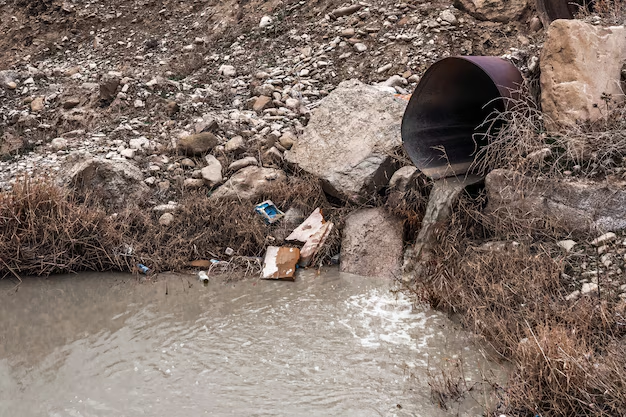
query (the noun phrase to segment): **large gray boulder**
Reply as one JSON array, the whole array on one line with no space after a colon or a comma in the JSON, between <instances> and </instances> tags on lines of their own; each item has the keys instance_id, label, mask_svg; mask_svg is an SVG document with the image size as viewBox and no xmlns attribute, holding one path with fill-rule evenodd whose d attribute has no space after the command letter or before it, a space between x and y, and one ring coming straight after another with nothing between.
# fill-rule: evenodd
<instances>
[{"instance_id":1,"label":"large gray boulder","mask_svg":"<svg viewBox=\"0 0 626 417\"><path fill-rule=\"evenodd\" d=\"M249 166L238 171L211 195L212 198L247 200L254 200L259 198L269 185L286 182L286 174L281 170L270 168L264 168L256 166Z\"/></svg>"},{"instance_id":2,"label":"large gray boulder","mask_svg":"<svg viewBox=\"0 0 626 417\"><path fill-rule=\"evenodd\" d=\"M506 225L511 222L532 227L552 227L567 233L618 231L626 228L626 188L585 180L568 181L548 178L544 179L531 178L514 171L498 169L488 174L485 180L488 202L485 212L500 224Z\"/></svg>"},{"instance_id":3,"label":"large gray boulder","mask_svg":"<svg viewBox=\"0 0 626 417\"><path fill-rule=\"evenodd\" d=\"M391 215L381 208L371 208L355 211L346 218L343 234L340 258L341 260L340 267L342 271L364 276L371 276L391 278L399 277L403 250L403 220Z\"/></svg>"},{"instance_id":4,"label":"large gray boulder","mask_svg":"<svg viewBox=\"0 0 626 417\"><path fill-rule=\"evenodd\" d=\"M286 161L320 178L326 192L341 199L359 202L368 199L377 189L386 186L396 167L389 154L401 146L400 126L403 113L406 106L406 101L395 98L393 94L384 92L355 80L350 80L341 83L334 91L321 101L320 105L314 112L303 134L290 150L285 153Z\"/></svg>"},{"instance_id":5,"label":"large gray boulder","mask_svg":"<svg viewBox=\"0 0 626 417\"><path fill-rule=\"evenodd\" d=\"M93 192L106 207L113 209L123 208L129 202L139 203L149 197L150 189L143 181L143 174L137 166L127 160L110 160L95 158L89 158L74 165L61 179L82 191Z\"/></svg>"},{"instance_id":6,"label":"large gray boulder","mask_svg":"<svg viewBox=\"0 0 626 417\"><path fill-rule=\"evenodd\" d=\"M591 122L600 120L605 116L607 104L611 105L615 102L623 102L624 98L620 83L621 71L626 59L626 30L624 26L605 28L585 23L579 20L556 20L550 25L546 41L542 50L540 62L541 70L541 99L542 109L546 117L546 126L550 131L557 132L561 130L574 127L581 122Z\"/></svg>"}]
</instances>

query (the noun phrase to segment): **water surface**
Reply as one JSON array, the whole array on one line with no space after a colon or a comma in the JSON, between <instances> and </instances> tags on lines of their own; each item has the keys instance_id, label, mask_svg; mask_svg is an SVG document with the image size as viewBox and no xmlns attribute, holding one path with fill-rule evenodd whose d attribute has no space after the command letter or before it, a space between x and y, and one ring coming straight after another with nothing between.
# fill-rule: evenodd
<instances>
[{"instance_id":1,"label":"water surface","mask_svg":"<svg viewBox=\"0 0 626 417\"><path fill-rule=\"evenodd\" d=\"M127 274L86 274L46 279L27 279L15 293L9 280L0 281L0 417L8 416L268 416L418 416L479 415L483 400L476 392L445 411L432 403L427 370L436 371L444 364L462 357L468 386L481 379L483 372L501 374L498 366L485 360L470 338L441 314L424 307L413 307L407 296L393 291L392 282L343 274L331 268L320 275L305 270L294 283L250 280L227 284L214 281L204 287L191 276L178 275L160 276L158 282L141 283Z\"/></svg>"}]
</instances>

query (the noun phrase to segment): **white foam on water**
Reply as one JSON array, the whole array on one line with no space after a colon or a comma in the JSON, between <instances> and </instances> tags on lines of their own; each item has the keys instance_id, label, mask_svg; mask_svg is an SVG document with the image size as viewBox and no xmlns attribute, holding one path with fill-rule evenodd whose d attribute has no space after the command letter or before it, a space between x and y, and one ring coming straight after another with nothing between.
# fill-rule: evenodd
<instances>
[{"instance_id":1,"label":"white foam on water","mask_svg":"<svg viewBox=\"0 0 626 417\"><path fill-rule=\"evenodd\" d=\"M375 288L367 293L351 296L346 301L349 312L347 316L353 318L349 320L341 320L340 323L349 329L355 338L359 338L362 346L372 348L378 348L383 344L408 346L412 350L417 350L425 346L428 340L435 335L428 332L427 322L429 318L424 311L414 311L413 305L410 299L402 293L393 293ZM349 322L353 322L356 318L359 326L351 326ZM422 331L413 331L418 328Z\"/></svg>"}]
</instances>

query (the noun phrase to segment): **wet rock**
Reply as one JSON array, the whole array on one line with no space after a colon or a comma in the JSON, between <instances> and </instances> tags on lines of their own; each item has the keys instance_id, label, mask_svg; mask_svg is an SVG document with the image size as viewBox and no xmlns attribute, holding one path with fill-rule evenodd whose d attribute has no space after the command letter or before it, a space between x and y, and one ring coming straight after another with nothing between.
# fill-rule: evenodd
<instances>
[{"instance_id":1,"label":"wet rock","mask_svg":"<svg viewBox=\"0 0 626 417\"><path fill-rule=\"evenodd\" d=\"M65 175L61 177L61 181L68 183L79 190L93 192L100 198L103 204L112 209L124 207L130 202L142 203L150 194L150 189L143 181L143 174L137 166L126 160L111 160L92 158L76 163Z\"/></svg>"},{"instance_id":2,"label":"wet rock","mask_svg":"<svg viewBox=\"0 0 626 417\"><path fill-rule=\"evenodd\" d=\"M219 143L217 138L212 132L204 132L196 134L183 137L178 141L177 146L178 150L183 153L189 155L197 155L206 153L215 147Z\"/></svg>"},{"instance_id":3,"label":"wet rock","mask_svg":"<svg viewBox=\"0 0 626 417\"><path fill-rule=\"evenodd\" d=\"M487 20L501 22L509 22L518 19L529 6L528 0L454 0L454 6L465 11L474 17L480 20Z\"/></svg>"},{"instance_id":4,"label":"wet rock","mask_svg":"<svg viewBox=\"0 0 626 417\"><path fill-rule=\"evenodd\" d=\"M201 170L202 176L206 185L212 188L222 183L223 179L222 174L222 166L215 156L211 155L207 155L205 158L207 162L207 166Z\"/></svg>"},{"instance_id":5,"label":"wet rock","mask_svg":"<svg viewBox=\"0 0 626 417\"><path fill-rule=\"evenodd\" d=\"M254 200L259 198L268 186L278 183L286 182L286 174L281 170L270 168L263 168L256 166L249 166L238 171L212 194L211 198L228 199Z\"/></svg>"},{"instance_id":6,"label":"wet rock","mask_svg":"<svg viewBox=\"0 0 626 417\"><path fill-rule=\"evenodd\" d=\"M551 131L558 131L565 128L574 127L581 122L595 121L603 119L606 109L605 99L623 101L623 94L620 88L621 69L626 56L626 30L625 26L605 28L585 23L579 20L557 20L550 25L540 59L541 75L541 103L543 111L546 115L546 128Z\"/></svg>"},{"instance_id":7,"label":"wet rock","mask_svg":"<svg viewBox=\"0 0 626 417\"><path fill-rule=\"evenodd\" d=\"M486 213L506 223L511 218L525 221L530 226L549 225L565 232L589 232L610 230L617 231L626 229L626 189L588 180L568 181L553 179L537 179L528 177L513 171L498 169L488 173L485 182L488 202Z\"/></svg>"},{"instance_id":8,"label":"wet rock","mask_svg":"<svg viewBox=\"0 0 626 417\"><path fill-rule=\"evenodd\" d=\"M341 252L341 271L359 275L392 278L399 275L403 248L403 220L390 215L381 208L359 210L347 216L343 233Z\"/></svg>"},{"instance_id":9,"label":"wet rock","mask_svg":"<svg viewBox=\"0 0 626 417\"><path fill-rule=\"evenodd\" d=\"M297 143L285 155L286 161L318 177L322 180L325 191L336 197L357 202L367 199L380 188L386 186L395 168L395 163L389 154L401 146L400 125L406 102L395 98L392 94L382 92L374 87L365 85L355 80L342 83L330 94L322 100Z\"/></svg>"},{"instance_id":10,"label":"wet rock","mask_svg":"<svg viewBox=\"0 0 626 417\"><path fill-rule=\"evenodd\" d=\"M229 165L228 170L231 171L237 171L244 168L252 165L257 166L258 164L258 160L254 157L248 157L235 161Z\"/></svg>"}]
</instances>

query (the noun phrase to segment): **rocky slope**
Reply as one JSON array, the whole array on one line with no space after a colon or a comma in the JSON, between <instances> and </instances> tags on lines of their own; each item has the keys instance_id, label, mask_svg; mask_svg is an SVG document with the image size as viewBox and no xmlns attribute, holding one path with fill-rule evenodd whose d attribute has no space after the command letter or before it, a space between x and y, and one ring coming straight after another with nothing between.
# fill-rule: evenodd
<instances>
[{"instance_id":1,"label":"rocky slope","mask_svg":"<svg viewBox=\"0 0 626 417\"><path fill-rule=\"evenodd\" d=\"M282 166L283 152L294 144L309 119L311 110L343 80L355 78L367 83L381 83L402 94L409 93L429 64L442 57L457 54L485 54L506 55L522 68L536 52L543 33L530 31L524 19L503 24L477 20L444 1L393 3L379 0L348 14L333 12L345 5L337 1L295 2L162 2L117 0L112 2L6 1L0 4L2 15L11 17L1 23L0 98L0 183L4 189L21 173L64 173L65 166L90 156L109 160L128 159L142 170L144 180L153 190L153 204L179 198L182 188L203 186L201 172L208 164L201 155L176 151L179 138L209 130L218 142L210 150L223 166L225 181L235 169L227 169L234 161L255 157L257 165Z\"/></svg>"}]
</instances>

